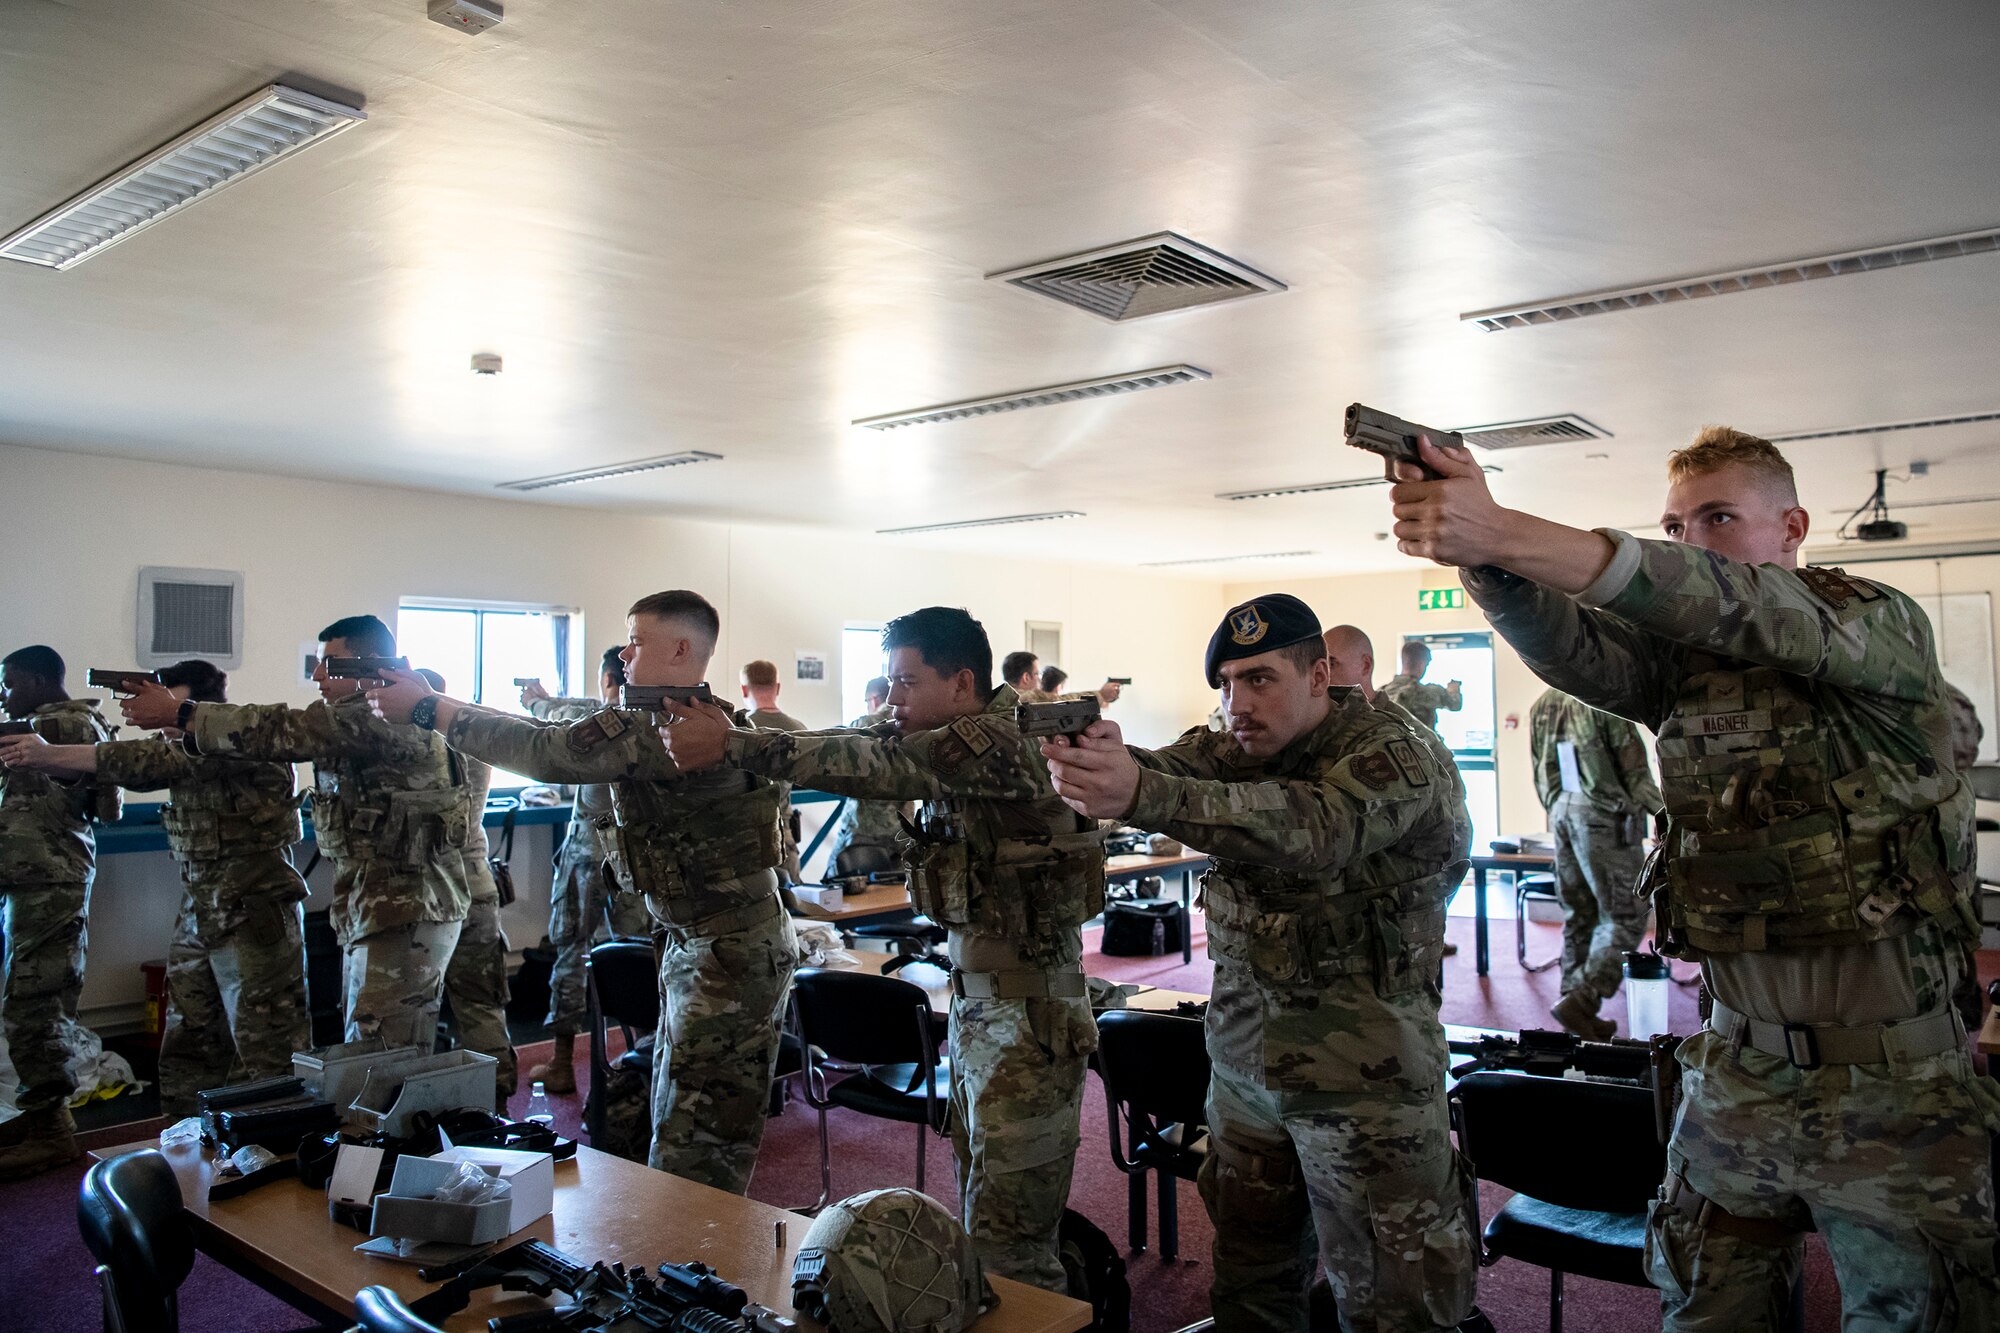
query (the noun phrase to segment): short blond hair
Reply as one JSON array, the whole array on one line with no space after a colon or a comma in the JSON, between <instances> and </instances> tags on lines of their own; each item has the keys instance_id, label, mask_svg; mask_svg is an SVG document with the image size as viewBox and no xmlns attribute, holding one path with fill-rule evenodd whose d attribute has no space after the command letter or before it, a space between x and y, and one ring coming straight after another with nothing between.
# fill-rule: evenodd
<instances>
[{"instance_id":1,"label":"short blond hair","mask_svg":"<svg viewBox=\"0 0 2000 1333\"><path fill-rule=\"evenodd\" d=\"M1739 465L1780 486L1789 505L1797 505L1797 492L1793 468L1776 446L1769 441L1722 425L1705 425L1691 444L1671 454L1667 464L1669 483L1676 483L1691 477L1708 474L1730 465Z\"/></svg>"},{"instance_id":2,"label":"short blond hair","mask_svg":"<svg viewBox=\"0 0 2000 1333\"><path fill-rule=\"evenodd\" d=\"M775 664L769 660L759 659L749 662L743 669L743 680L746 685L756 688L767 688L777 686L779 682L778 670Z\"/></svg>"}]
</instances>

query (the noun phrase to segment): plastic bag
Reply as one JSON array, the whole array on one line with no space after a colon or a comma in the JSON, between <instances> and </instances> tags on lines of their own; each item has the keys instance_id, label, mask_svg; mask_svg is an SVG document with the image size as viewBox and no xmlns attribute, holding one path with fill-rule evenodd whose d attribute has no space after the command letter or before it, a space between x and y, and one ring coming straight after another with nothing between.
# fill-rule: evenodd
<instances>
[{"instance_id":1,"label":"plastic bag","mask_svg":"<svg viewBox=\"0 0 2000 1333\"><path fill-rule=\"evenodd\" d=\"M829 923L795 920L794 925L797 953L801 966L821 967L859 966L860 960L851 952L846 950L838 930Z\"/></svg>"},{"instance_id":2,"label":"plastic bag","mask_svg":"<svg viewBox=\"0 0 2000 1333\"><path fill-rule=\"evenodd\" d=\"M475 1205L507 1200L511 1197L511 1182L490 1174L475 1163L459 1161L450 1179L435 1190L431 1197L440 1202Z\"/></svg>"},{"instance_id":3,"label":"plastic bag","mask_svg":"<svg viewBox=\"0 0 2000 1333\"><path fill-rule=\"evenodd\" d=\"M179 1143L200 1141L203 1136L203 1122L199 1116L190 1116L174 1123L161 1132L159 1139L162 1147Z\"/></svg>"},{"instance_id":4,"label":"plastic bag","mask_svg":"<svg viewBox=\"0 0 2000 1333\"><path fill-rule=\"evenodd\" d=\"M223 1168L224 1174L235 1174L247 1176L277 1161L277 1155L266 1148L255 1145L245 1145L228 1156L224 1161Z\"/></svg>"}]
</instances>

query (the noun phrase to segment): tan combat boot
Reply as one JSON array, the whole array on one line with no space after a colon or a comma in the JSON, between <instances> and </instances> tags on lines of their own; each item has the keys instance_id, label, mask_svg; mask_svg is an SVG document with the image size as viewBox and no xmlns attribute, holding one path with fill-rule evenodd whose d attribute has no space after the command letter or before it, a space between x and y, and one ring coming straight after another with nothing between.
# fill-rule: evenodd
<instances>
[{"instance_id":1,"label":"tan combat boot","mask_svg":"<svg viewBox=\"0 0 2000 1333\"><path fill-rule=\"evenodd\" d=\"M1611 1039L1617 1031L1616 1022L1596 1017L1601 1000L1594 992L1579 989L1565 993L1551 1009L1551 1015L1567 1030L1588 1040L1603 1041Z\"/></svg>"},{"instance_id":2,"label":"tan combat boot","mask_svg":"<svg viewBox=\"0 0 2000 1333\"><path fill-rule=\"evenodd\" d=\"M575 1034L557 1034L554 1038L554 1049L549 1062L531 1068L526 1079L530 1084L539 1080L548 1094L573 1095L578 1091L574 1068Z\"/></svg>"},{"instance_id":3,"label":"tan combat boot","mask_svg":"<svg viewBox=\"0 0 2000 1333\"><path fill-rule=\"evenodd\" d=\"M0 1181L23 1179L75 1161L82 1153L75 1139L75 1123L66 1104L58 1103L54 1106L25 1112L0 1128Z\"/></svg>"}]
</instances>

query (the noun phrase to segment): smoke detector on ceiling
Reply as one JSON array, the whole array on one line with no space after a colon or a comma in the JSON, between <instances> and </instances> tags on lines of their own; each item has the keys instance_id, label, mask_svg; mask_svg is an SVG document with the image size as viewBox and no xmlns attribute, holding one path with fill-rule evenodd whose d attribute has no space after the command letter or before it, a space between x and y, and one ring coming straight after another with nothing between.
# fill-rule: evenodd
<instances>
[{"instance_id":1,"label":"smoke detector on ceiling","mask_svg":"<svg viewBox=\"0 0 2000 1333\"><path fill-rule=\"evenodd\" d=\"M1284 284L1236 260L1172 232L1163 232L1109 246L986 275L990 279L1040 294L1113 323L1287 289Z\"/></svg>"},{"instance_id":2,"label":"smoke detector on ceiling","mask_svg":"<svg viewBox=\"0 0 2000 1333\"><path fill-rule=\"evenodd\" d=\"M428 0L428 16L432 20L470 35L476 34L501 23L503 18L503 6L496 0Z\"/></svg>"}]
</instances>

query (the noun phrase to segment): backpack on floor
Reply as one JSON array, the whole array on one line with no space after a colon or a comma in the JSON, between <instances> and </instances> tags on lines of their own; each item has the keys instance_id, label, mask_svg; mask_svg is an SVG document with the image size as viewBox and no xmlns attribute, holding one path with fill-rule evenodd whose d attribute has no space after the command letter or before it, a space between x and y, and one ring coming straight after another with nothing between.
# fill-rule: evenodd
<instances>
[{"instance_id":1,"label":"backpack on floor","mask_svg":"<svg viewBox=\"0 0 2000 1333\"><path fill-rule=\"evenodd\" d=\"M1059 1255L1065 1271L1070 1295L1090 1305L1094 1318L1089 1327L1094 1333L1129 1333L1131 1300L1125 1262L1104 1231L1075 1210L1064 1209L1059 1230Z\"/></svg>"},{"instance_id":2,"label":"backpack on floor","mask_svg":"<svg viewBox=\"0 0 2000 1333\"><path fill-rule=\"evenodd\" d=\"M1110 956L1133 957L1159 956L1181 950L1186 918L1178 900L1170 899L1107 902L1104 911L1104 926L1099 948L1101 952Z\"/></svg>"}]
</instances>

